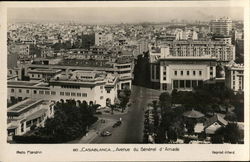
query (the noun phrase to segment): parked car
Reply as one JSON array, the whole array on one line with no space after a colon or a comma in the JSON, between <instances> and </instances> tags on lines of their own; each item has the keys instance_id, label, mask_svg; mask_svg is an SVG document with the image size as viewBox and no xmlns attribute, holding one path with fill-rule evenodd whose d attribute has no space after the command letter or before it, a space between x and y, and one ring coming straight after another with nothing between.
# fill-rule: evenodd
<instances>
[{"instance_id":1,"label":"parked car","mask_svg":"<svg viewBox=\"0 0 250 162\"><path fill-rule=\"evenodd\" d=\"M112 127L114 128L119 126L123 123L121 121L117 121Z\"/></svg>"},{"instance_id":2,"label":"parked car","mask_svg":"<svg viewBox=\"0 0 250 162\"><path fill-rule=\"evenodd\" d=\"M103 131L101 134L101 136L105 137L106 136L111 136L113 134L111 132L107 131Z\"/></svg>"}]
</instances>

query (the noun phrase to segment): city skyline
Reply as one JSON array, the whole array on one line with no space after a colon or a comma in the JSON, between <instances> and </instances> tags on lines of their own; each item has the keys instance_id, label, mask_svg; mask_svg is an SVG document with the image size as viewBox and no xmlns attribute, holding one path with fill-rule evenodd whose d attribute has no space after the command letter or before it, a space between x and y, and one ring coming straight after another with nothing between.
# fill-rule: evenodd
<instances>
[{"instance_id":1,"label":"city skyline","mask_svg":"<svg viewBox=\"0 0 250 162\"><path fill-rule=\"evenodd\" d=\"M230 7L232 8L224 7L172 7L167 8L153 7L142 8L134 7L136 8L126 7L111 7L108 8L92 7L87 8L8 8L8 23L23 22L72 22L90 24L104 24L127 23L134 23L151 22L155 23L160 22L165 22L173 20L183 21L181 20L196 21L210 21L210 20L222 17L229 17L233 20L243 20L243 12L242 8L238 7Z\"/></svg>"}]
</instances>

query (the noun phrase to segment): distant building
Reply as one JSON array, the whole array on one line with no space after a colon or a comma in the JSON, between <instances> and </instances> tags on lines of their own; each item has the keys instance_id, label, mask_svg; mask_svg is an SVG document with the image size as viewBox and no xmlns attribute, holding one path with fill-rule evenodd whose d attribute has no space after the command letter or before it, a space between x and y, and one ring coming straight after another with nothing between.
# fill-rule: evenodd
<instances>
[{"instance_id":1,"label":"distant building","mask_svg":"<svg viewBox=\"0 0 250 162\"><path fill-rule=\"evenodd\" d=\"M219 18L221 19L212 20L210 23L210 30L213 34L220 35L228 36L232 34L231 31L232 33L232 20L228 18Z\"/></svg>"},{"instance_id":2,"label":"distant building","mask_svg":"<svg viewBox=\"0 0 250 162\"><path fill-rule=\"evenodd\" d=\"M188 57L192 57L209 56L216 57L218 62L219 61L228 62L232 60L235 60L235 46L227 43L228 42L222 41L213 41L189 40L176 40L172 41L168 41L161 43L163 44L158 44L158 45L163 47L168 46L170 51L170 55L173 56Z\"/></svg>"},{"instance_id":3,"label":"distant building","mask_svg":"<svg viewBox=\"0 0 250 162\"><path fill-rule=\"evenodd\" d=\"M217 41L223 42L227 44L232 44L232 38L230 37L215 37L214 40Z\"/></svg>"},{"instance_id":4,"label":"distant building","mask_svg":"<svg viewBox=\"0 0 250 162\"><path fill-rule=\"evenodd\" d=\"M235 64L234 62L234 64L226 66L225 67L225 83L226 87L230 88L231 89L236 92L239 91L244 91L244 65L242 64Z\"/></svg>"},{"instance_id":5,"label":"distant building","mask_svg":"<svg viewBox=\"0 0 250 162\"><path fill-rule=\"evenodd\" d=\"M176 40L187 40L189 39L194 40L198 40L198 35L196 31L186 30L183 31L182 29L177 29L175 33L176 37Z\"/></svg>"},{"instance_id":6,"label":"distant building","mask_svg":"<svg viewBox=\"0 0 250 162\"><path fill-rule=\"evenodd\" d=\"M25 100L20 102L14 105L13 105L7 109L7 115L8 117L7 122L8 138L11 138L11 136L16 135L22 135L26 133L30 130L32 126L40 127L44 127L45 122L48 118L52 118L54 115L54 103L52 102L40 99L39 100L35 99L27 99Z\"/></svg>"},{"instance_id":7,"label":"distant building","mask_svg":"<svg viewBox=\"0 0 250 162\"><path fill-rule=\"evenodd\" d=\"M13 55L17 55L19 59L20 58L33 58L34 56L34 46L29 44L12 44L14 45L9 45L8 48L8 53L12 55L13 53Z\"/></svg>"},{"instance_id":8,"label":"distant building","mask_svg":"<svg viewBox=\"0 0 250 162\"><path fill-rule=\"evenodd\" d=\"M95 33L95 45L99 46L105 44L107 42L111 41L113 39L113 35L111 34L107 34L103 32L99 32Z\"/></svg>"},{"instance_id":9,"label":"distant building","mask_svg":"<svg viewBox=\"0 0 250 162\"><path fill-rule=\"evenodd\" d=\"M62 70L50 69L42 69L36 68L38 69L30 69L27 71L27 75L28 75L30 80L46 80L52 78L56 75L62 72L60 71Z\"/></svg>"}]
</instances>

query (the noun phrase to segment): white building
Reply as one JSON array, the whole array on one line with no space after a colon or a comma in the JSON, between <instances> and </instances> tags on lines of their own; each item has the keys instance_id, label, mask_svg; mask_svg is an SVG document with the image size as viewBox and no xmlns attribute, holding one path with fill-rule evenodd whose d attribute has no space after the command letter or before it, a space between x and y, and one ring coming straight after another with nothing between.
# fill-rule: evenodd
<instances>
[{"instance_id":1,"label":"white building","mask_svg":"<svg viewBox=\"0 0 250 162\"><path fill-rule=\"evenodd\" d=\"M105 43L110 41L113 40L113 35L111 34L107 34L103 32L97 32L99 33L95 33L95 45L99 46L105 44Z\"/></svg>"},{"instance_id":2,"label":"white building","mask_svg":"<svg viewBox=\"0 0 250 162\"><path fill-rule=\"evenodd\" d=\"M244 91L244 65L240 64L234 64L236 63L232 64L227 66L225 66L225 83L226 87L230 88L231 89L236 92L239 91Z\"/></svg>"},{"instance_id":3,"label":"white building","mask_svg":"<svg viewBox=\"0 0 250 162\"><path fill-rule=\"evenodd\" d=\"M231 31L232 33L232 20L228 18L219 18L221 19L212 20L210 23L210 31L214 34L222 35L227 36L228 36L232 34Z\"/></svg>"},{"instance_id":4,"label":"white building","mask_svg":"<svg viewBox=\"0 0 250 162\"><path fill-rule=\"evenodd\" d=\"M35 81L8 81L8 100L14 100L14 98L21 100L25 98L42 99L57 101L61 99L73 99L82 101L84 100L90 103L91 101L96 104L100 104L101 106L105 107L108 100L112 105L117 96L117 92L118 84L117 86L118 78L116 74L111 74L103 72L87 71L83 71L77 70L75 71L71 71L59 74L54 77L50 79L48 83L41 82Z\"/></svg>"},{"instance_id":5,"label":"white building","mask_svg":"<svg viewBox=\"0 0 250 162\"><path fill-rule=\"evenodd\" d=\"M39 100L35 99L27 99L25 100L14 105L13 105L7 109L7 114L8 118L7 120L8 126L7 131L8 129L8 137L10 137L13 135L22 135L30 131L31 127L31 126L35 125L37 127L43 127L47 118L52 118L54 115L54 103L52 102L40 99Z\"/></svg>"},{"instance_id":6,"label":"white building","mask_svg":"<svg viewBox=\"0 0 250 162\"><path fill-rule=\"evenodd\" d=\"M209 56L216 57L218 62L219 61L228 62L232 60L235 60L235 46L227 43L228 42L222 41L212 41L188 40L176 40L172 41L166 41L161 44L157 45L161 47L169 46L171 56L179 56L183 57L190 56L194 57L201 56Z\"/></svg>"},{"instance_id":7,"label":"white building","mask_svg":"<svg viewBox=\"0 0 250 162\"><path fill-rule=\"evenodd\" d=\"M150 75L151 81L155 87L161 90L166 91L170 91L174 89L183 90L192 90L192 88L203 84L203 82L212 79L216 78L216 58L204 56L205 57L174 57L167 54L168 48L165 48L162 52L156 54L150 51Z\"/></svg>"}]
</instances>

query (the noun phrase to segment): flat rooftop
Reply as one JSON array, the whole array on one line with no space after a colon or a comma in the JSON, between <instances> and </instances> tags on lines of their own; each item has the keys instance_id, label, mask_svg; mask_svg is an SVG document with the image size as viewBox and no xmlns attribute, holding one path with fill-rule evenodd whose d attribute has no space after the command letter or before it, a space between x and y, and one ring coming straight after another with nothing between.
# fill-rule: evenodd
<instances>
[{"instance_id":1,"label":"flat rooftop","mask_svg":"<svg viewBox=\"0 0 250 162\"><path fill-rule=\"evenodd\" d=\"M23 81L8 81L8 83L6 84L11 85L25 86L34 86L39 83L37 82Z\"/></svg>"},{"instance_id":2,"label":"flat rooftop","mask_svg":"<svg viewBox=\"0 0 250 162\"><path fill-rule=\"evenodd\" d=\"M43 104L47 104L49 102L42 100L44 99L29 99L31 98L27 99L9 107L7 111L8 116L18 116L38 106L39 105Z\"/></svg>"},{"instance_id":3,"label":"flat rooftop","mask_svg":"<svg viewBox=\"0 0 250 162\"><path fill-rule=\"evenodd\" d=\"M214 57L203 57L201 56L197 57L193 57L183 56L185 57L181 56L167 56L169 57L161 58L159 59L164 60L216 60L216 58Z\"/></svg>"}]
</instances>

